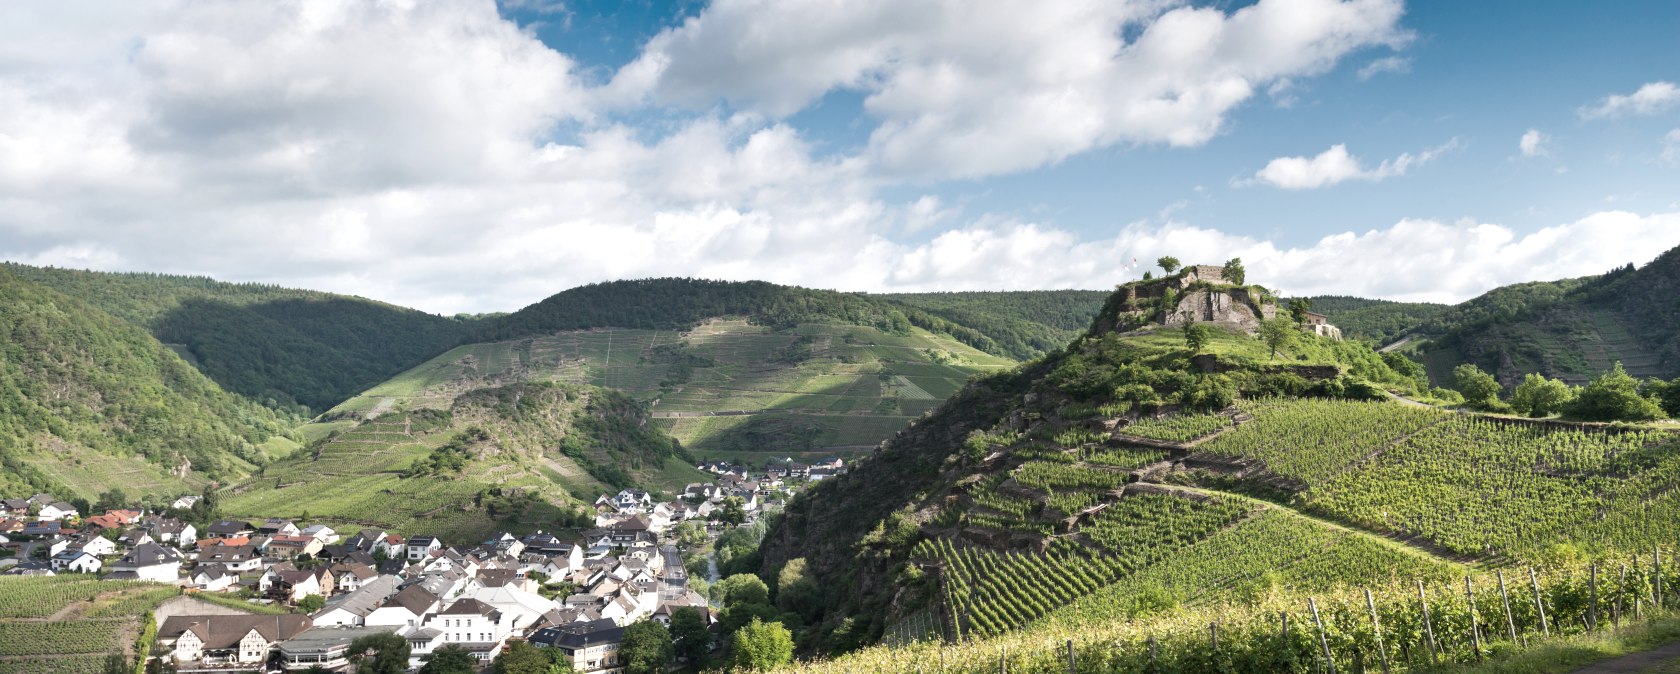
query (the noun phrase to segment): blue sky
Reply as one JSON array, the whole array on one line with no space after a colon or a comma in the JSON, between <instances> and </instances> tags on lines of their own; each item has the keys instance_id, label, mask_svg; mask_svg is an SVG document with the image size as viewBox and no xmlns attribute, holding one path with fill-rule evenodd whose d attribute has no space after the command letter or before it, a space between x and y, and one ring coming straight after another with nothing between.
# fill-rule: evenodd
<instances>
[{"instance_id":1,"label":"blue sky","mask_svg":"<svg viewBox=\"0 0 1680 674\"><path fill-rule=\"evenodd\" d=\"M985 179L909 185L894 190L904 199L929 192L969 208L1045 220L1094 236L1135 220L1161 220L1161 212L1290 245L1308 245L1326 234L1385 226L1403 218L1478 219L1529 232L1613 207L1636 211L1673 210L1680 197L1680 172L1660 162L1661 138L1680 121L1672 114L1587 122L1576 112L1612 92L1630 93L1647 82L1680 79L1680 11L1667 2L1555 3L1492 1L1408 3L1402 26L1416 35L1402 50L1372 49L1357 53L1323 76L1303 81L1278 98L1259 96L1234 114L1225 133L1202 147L1123 146L1090 152L1042 169ZM605 78L634 59L649 38L703 12L704 2L566 2L532 6L502 4L503 14ZM1329 189L1301 191L1232 187L1278 156L1316 154L1338 143L1373 162L1456 140L1461 144L1448 159L1384 183L1345 183ZM872 124L856 90L836 90L790 120L830 152L856 152L867 140ZM1548 136L1543 157L1522 157L1519 139L1531 127ZM1398 59L1404 67L1361 75L1361 70L1384 59ZM1254 3L1208 3L1233 9Z\"/></svg>"},{"instance_id":2,"label":"blue sky","mask_svg":"<svg viewBox=\"0 0 1680 674\"><path fill-rule=\"evenodd\" d=\"M440 312L509 310L575 284L672 274L762 280L855 290L1104 288L1142 273L1125 263L1169 253L1207 262L1243 255L1258 281L1289 291L1456 302L1505 283L1586 274L1655 256L1680 240L1680 13L1665 2L1572 3L1271 0L1255 3L1112 2L1086 6L938 2L600 2L439 0L405 3L241 0L207 8L143 2L101 13L75 3L0 7L0 107L0 257L41 264L202 274L350 292Z\"/></svg>"}]
</instances>

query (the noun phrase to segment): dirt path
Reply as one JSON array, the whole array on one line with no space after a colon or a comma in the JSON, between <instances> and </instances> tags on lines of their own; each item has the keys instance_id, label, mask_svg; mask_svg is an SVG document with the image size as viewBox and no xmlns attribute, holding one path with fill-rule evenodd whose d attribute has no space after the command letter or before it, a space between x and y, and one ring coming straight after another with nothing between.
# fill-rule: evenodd
<instances>
[{"instance_id":1,"label":"dirt path","mask_svg":"<svg viewBox=\"0 0 1680 674\"><path fill-rule=\"evenodd\" d=\"M1664 664L1680 661L1680 641L1651 650L1593 664L1576 671L1572 674L1636 674Z\"/></svg>"}]
</instances>

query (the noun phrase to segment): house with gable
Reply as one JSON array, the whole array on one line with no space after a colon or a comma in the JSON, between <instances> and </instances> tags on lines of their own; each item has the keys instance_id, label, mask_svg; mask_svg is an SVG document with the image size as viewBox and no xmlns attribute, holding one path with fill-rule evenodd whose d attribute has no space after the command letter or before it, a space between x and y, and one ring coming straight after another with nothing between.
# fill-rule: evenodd
<instances>
[{"instance_id":1,"label":"house with gable","mask_svg":"<svg viewBox=\"0 0 1680 674\"><path fill-rule=\"evenodd\" d=\"M312 615L315 625L324 627L329 626L364 626L369 616L398 592L400 579L394 576L383 575L368 580L362 583L358 589L330 600L324 609Z\"/></svg>"},{"instance_id":2,"label":"house with gable","mask_svg":"<svg viewBox=\"0 0 1680 674\"><path fill-rule=\"evenodd\" d=\"M129 578L169 583L173 583L179 580L182 557L178 551L152 543L146 543L133 549L110 567L111 571L107 578L116 579L124 579Z\"/></svg>"},{"instance_id":3,"label":"house with gable","mask_svg":"<svg viewBox=\"0 0 1680 674\"><path fill-rule=\"evenodd\" d=\"M442 544L435 536L418 535L408 538L406 544L406 558L410 561L417 561L427 558L433 551L441 549Z\"/></svg>"},{"instance_id":4,"label":"house with gable","mask_svg":"<svg viewBox=\"0 0 1680 674\"><path fill-rule=\"evenodd\" d=\"M170 617L157 629L157 649L175 661L179 669L203 669L207 666L235 664L258 665L267 661L275 646L300 634L313 625L309 616L293 615L186 615ZM197 663L199 667L189 667L186 663Z\"/></svg>"},{"instance_id":5,"label":"house with gable","mask_svg":"<svg viewBox=\"0 0 1680 674\"><path fill-rule=\"evenodd\" d=\"M619 674L624 671L625 663L621 657L620 651L624 635L624 628L610 619L599 619L587 621L567 623L541 629L531 635L529 641L534 647L558 649L565 656L573 671L582 674Z\"/></svg>"},{"instance_id":6,"label":"house with gable","mask_svg":"<svg viewBox=\"0 0 1680 674\"><path fill-rule=\"evenodd\" d=\"M81 549L71 548L53 556L50 560L50 567L52 571L60 573L97 573L103 565L99 557Z\"/></svg>"},{"instance_id":7,"label":"house with gable","mask_svg":"<svg viewBox=\"0 0 1680 674\"><path fill-rule=\"evenodd\" d=\"M441 603L439 597L418 584L407 586L388 598L375 609L364 616L363 624L370 626L388 626L413 628L421 626L425 617L437 611Z\"/></svg>"},{"instance_id":8,"label":"house with gable","mask_svg":"<svg viewBox=\"0 0 1680 674\"><path fill-rule=\"evenodd\" d=\"M66 502L58 501L43 505L37 515L38 519L45 521L60 521L75 520L80 516L76 507Z\"/></svg>"},{"instance_id":9,"label":"house with gable","mask_svg":"<svg viewBox=\"0 0 1680 674\"><path fill-rule=\"evenodd\" d=\"M189 579L193 587L202 592L225 592L233 588L239 579L237 575L228 571L220 565L201 565L194 570Z\"/></svg>"}]
</instances>

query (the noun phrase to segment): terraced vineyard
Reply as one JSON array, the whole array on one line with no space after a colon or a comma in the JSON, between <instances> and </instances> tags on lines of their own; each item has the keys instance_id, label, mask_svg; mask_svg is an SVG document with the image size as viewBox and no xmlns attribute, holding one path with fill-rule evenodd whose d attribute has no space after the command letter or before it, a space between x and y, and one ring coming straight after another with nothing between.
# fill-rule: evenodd
<instances>
[{"instance_id":1,"label":"terraced vineyard","mask_svg":"<svg viewBox=\"0 0 1680 674\"><path fill-rule=\"evenodd\" d=\"M1013 366L1013 362L972 349L948 337L916 329L910 335L893 335L868 327L807 324L782 332L736 320L713 320L688 331L598 329L458 347L348 401L326 415L330 424L383 411L446 407L464 390L518 381L554 381L596 385L622 390L652 405L657 424L701 456L768 451L801 454L857 452L874 446L955 393L972 374Z\"/></svg>"},{"instance_id":2,"label":"terraced vineyard","mask_svg":"<svg viewBox=\"0 0 1680 674\"><path fill-rule=\"evenodd\" d=\"M108 658L127 656L140 632L142 618L164 601L181 593L178 587L135 581L104 581L86 574L42 577L0 577L0 674L62 672L71 674L104 672Z\"/></svg>"},{"instance_id":3,"label":"terraced vineyard","mask_svg":"<svg viewBox=\"0 0 1680 674\"><path fill-rule=\"evenodd\" d=\"M676 456L650 456L637 433L643 433L633 403L626 400L604 412L595 408L595 398L610 399L613 394L597 389L513 385L474 392L446 416L435 412L393 411L337 432L310 454L267 466L260 477L226 491L223 514L252 518L275 516L317 520L344 526L378 526L405 533L427 532L451 540L471 541L498 527L533 530L569 520L578 507L615 488L589 470L593 465L602 476L656 490L675 491L687 483L704 480L704 475ZM442 447L457 440L469 429L481 429L486 439L473 442L470 459L459 472L414 471ZM517 504L507 499L515 493L524 495Z\"/></svg>"}]
</instances>

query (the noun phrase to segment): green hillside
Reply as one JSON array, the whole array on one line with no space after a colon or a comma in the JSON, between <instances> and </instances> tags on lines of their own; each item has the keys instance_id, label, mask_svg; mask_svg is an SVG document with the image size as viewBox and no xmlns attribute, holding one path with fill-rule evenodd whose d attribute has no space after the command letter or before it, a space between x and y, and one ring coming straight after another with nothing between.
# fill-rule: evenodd
<instances>
[{"instance_id":1,"label":"green hillside","mask_svg":"<svg viewBox=\"0 0 1680 674\"><path fill-rule=\"evenodd\" d=\"M1496 570L1510 575L1531 564L1548 570L1540 582L1558 614L1578 616L1581 563L1621 559L1680 541L1680 505L1671 489L1680 470L1680 436L1666 431L1503 419L1460 414L1394 401L1383 392L1414 386L1366 345L1307 337L1277 355L1248 335L1220 331L1196 353L1176 328L1132 335L1096 332L1046 360L977 380L846 475L796 497L763 543L763 574L772 578L794 561L815 586L829 588L819 609L792 621L799 645L810 654L846 651L883 640L977 640L954 648L958 672L996 668L999 648L1027 651L1010 671L1066 671L1062 639L1073 639L1082 656L1130 672L1145 638L1168 636L1169 658L1205 657L1210 620L1233 629L1231 658L1311 657L1313 650L1253 641L1282 612L1298 613L1312 594L1331 612L1344 668L1372 641L1349 631L1349 611L1366 609L1355 588L1375 590L1381 612L1403 610L1405 592L1422 580L1433 597L1472 574L1482 603ZM812 671L914 671L882 650L869 649ZM1198 660L1168 671L1299 671L1295 665L1224 667ZM1471 644L1441 641L1442 657L1472 660ZM1533 615L1512 619L1513 629L1538 633ZM1389 638L1405 641L1408 628L1397 624Z\"/></svg>"},{"instance_id":2,"label":"green hillside","mask_svg":"<svg viewBox=\"0 0 1680 674\"><path fill-rule=\"evenodd\" d=\"M476 326L475 320L447 318L359 298L255 283L224 283L207 278L143 273L111 273L35 267L4 262L4 268L20 278L62 292L150 331L224 388L269 405L307 414L327 409L362 390L451 347Z\"/></svg>"},{"instance_id":3,"label":"green hillside","mask_svg":"<svg viewBox=\"0 0 1680 674\"><path fill-rule=\"evenodd\" d=\"M334 524L383 527L406 533L433 533L454 541L473 541L499 527L524 530L576 523L578 510L603 492L636 485L672 494L688 483L706 479L691 464L693 459L673 440L648 423L644 406L618 392L595 387L536 382L473 388L446 402L415 406L342 425L297 456L266 467L258 477L225 492L222 515L251 518L277 516L326 521Z\"/></svg>"},{"instance_id":4,"label":"green hillside","mask_svg":"<svg viewBox=\"0 0 1680 674\"><path fill-rule=\"evenodd\" d=\"M1109 295L1108 291L1078 290L1048 291L956 292L885 294L875 296L915 308L955 325L965 326L981 333L997 344L998 353L1020 360L1028 360L1061 348L1086 329Z\"/></svg>"},{"instance_id":5,"label":"green hillside","mask_svg":"<svg viewBox=\"0 0 1680 674\"><path fill-rule=\"evenodd\" d=\"M1448 305L1429 303L1408 303L1340 296L1310 296L1312 311L1325 315L1350 338L1368 340L1380 346L1393 343L1423 324L1450 309Z\"/></svg>"},{"instance_id":6,"label":"green hillside","mask_svg":"<svg viewBox=\"0 0 1680 674\"><path fill-rule=\"evenodd\" d=\"M1680 335L1673 328L1680 315L1680 249L1669 251L1642 268L1623 267L1600 276L1518 284L1499 288L1422 320L1412 332L1419 342L1407 348L1415 348L1436 381L1446 381L1452 367L1464 362L1474 363L1509 386L1519 382L1524 374L1537 372L1579 385L1621 362L1633 376L1670 378L1680 375Z\"/></svg>"},{"instance_id":7,"label":"green hillside","mask_svg":"<svg viewBox=\"0 0 1680 674\"><path fill-rule=\"evenodd\" d=\"M1009 367L1011 361L985 354L946 336L907 326L901 335L863 326L804 323L778 329L741 320L716 319L686 330L606 328L575 331L457 347L331 409L308 433L318 433L372 413L446 407L463 391L521 381L557 381L617 389L649 405L655 423L700 456L734 456L756 452L799 453L867 451L959 389L971 375Z\"/></svg>"},{"instance_id":8,"label":"green hillside","mask_svg":"<svg viewBox=\"0 0 1680 674\"><path fill-rule=\"evenodd\" d=\"M118 486L132 495L172 496L199 491L209 481L227 482L242 477L274 455L290 452L296 446L284 436L287 424L273 412L224 391L141 329L68 296L26 282L0 268L0 463L0 492L14 494L31 490L48 490L92 500L105 490Z\"/></svg>"}]
</instances>

